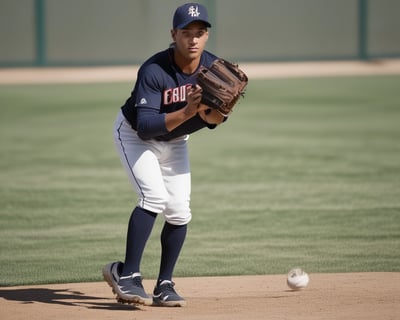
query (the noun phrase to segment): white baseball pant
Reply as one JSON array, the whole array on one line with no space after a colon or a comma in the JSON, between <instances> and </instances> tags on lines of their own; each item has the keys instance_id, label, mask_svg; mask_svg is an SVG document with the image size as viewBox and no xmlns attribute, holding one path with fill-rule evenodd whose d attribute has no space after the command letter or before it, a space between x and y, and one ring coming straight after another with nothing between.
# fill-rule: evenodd
<instances>
[{"instance_id":1,"label":"white baseball pant","mask_svg":"<svg viewBox=\"0 0 400 320\"><path fill-rule=\"evenodd\" d=\"M189 159L187 144L188 137L184 137L169 141L157 141L153 139L144 141L138 137L137 133L131 126L120 111L115 121L114 128L114 140L123 165L128 173L128 176L135 189L138 199L137 205L142 208L158 214L163 213L167 222L176 225L183 225L188 223L191 219L190 201L191 185L191 179Z\"/></svg>"}]
</instances>

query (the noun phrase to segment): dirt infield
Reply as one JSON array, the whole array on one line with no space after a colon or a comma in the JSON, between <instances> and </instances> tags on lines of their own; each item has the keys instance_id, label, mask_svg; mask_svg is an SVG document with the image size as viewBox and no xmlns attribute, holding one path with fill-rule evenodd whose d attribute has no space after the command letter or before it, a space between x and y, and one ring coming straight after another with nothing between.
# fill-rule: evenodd
<instances>
[{"instance_id":1,"label":"dirt infield","mask_svg":"<svg viewBox=\"0 0 400 320\"><path fill-rule=\"evenodd\" d=\"M78 319L88 320L111 319L123 320L128 319L155 319L194 320L201 319L224 320L242 319L251 320L269 319L324 320L351 319L392 320L399 319L400 311L400 273L346 273L342 274L311 274L309 287L299 291L291 291L286 285L286 275L185 278L175 279L177 291L187 298L188 305L184 308L136 307L118 304L113 297L111 290L105 282L46 285L27 287L12 287L0 288L0 319L5 320L28 319L35 320L59 319L57 320ZM144 280L145 291L151 292L154 281Z\"/></svg>"},{"instance_id":2,"label":"dirt infield","mask_svg":"<svg viewBox=\"0 0 400 320\"><path fill-rule=\"evenodd\" d=\"M387 59L385 60L377 60L365 62L361 61L341 61L307 62L271 63L245 63L239 65L247 74L250 80L255 79L306 77L333 76L376 75L383 75L400 74L400 59ZM8 68L0 69L0 84L31 84L54 83L76 83L134 81L136 77L138 66L103 66L99 67L76 67L28 68Z\"/></svg>"}]
</instances>

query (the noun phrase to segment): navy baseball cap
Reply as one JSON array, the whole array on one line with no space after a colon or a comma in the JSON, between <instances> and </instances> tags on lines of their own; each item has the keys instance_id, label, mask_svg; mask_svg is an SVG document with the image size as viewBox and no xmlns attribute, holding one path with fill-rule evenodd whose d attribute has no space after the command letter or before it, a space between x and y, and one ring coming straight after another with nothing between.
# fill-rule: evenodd
<instances>
[{"instance_id":1,"label":"navy baseball cap","mask_svg":"<svg viewBox=\"0 0 400 320\"><path fill-rule=\"evenodd\" d=\"M186 3L176 9L173 19L173 29L182 29L192 22L196 21L200 21L204 23L208 27L212 27L209 21L207 9L203 5L196 3Z\"/></svg>"}]
</instances>

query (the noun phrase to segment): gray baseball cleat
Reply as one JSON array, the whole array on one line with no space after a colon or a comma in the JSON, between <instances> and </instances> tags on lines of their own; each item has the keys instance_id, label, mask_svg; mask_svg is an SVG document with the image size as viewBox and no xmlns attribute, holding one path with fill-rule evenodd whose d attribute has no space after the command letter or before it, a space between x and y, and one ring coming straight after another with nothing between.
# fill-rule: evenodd
<instances>
[{"instance_id":1,"label":"gray baseball cleat","mask_svg":"<svg viewBox=\"0 0 400 320\"><path fill-rule=\"evenodd\" d=\"M109 285L112 289L114 294L116 294L118 302L122 303L148 305L152 305L152 299L146 293L142 284L142 278L140 273L136 273L126 276L120 276L123 265L121 261L108 263L102 270L104 279Z\"/></svg>"},{"instance_id":2,"label":"gray baseball cleat","mask_svg":"<svg viewBox=\"0 0 400 320\"><path fill-rule=\"evenodd\" d=\"M169 280L165 280L160 283L154 288L153 297L153 303L158 306L175 307L182 307L186 306L186 301L180 296L176 292L174 288L175 283Z\"/></svg>"}]
</instances>

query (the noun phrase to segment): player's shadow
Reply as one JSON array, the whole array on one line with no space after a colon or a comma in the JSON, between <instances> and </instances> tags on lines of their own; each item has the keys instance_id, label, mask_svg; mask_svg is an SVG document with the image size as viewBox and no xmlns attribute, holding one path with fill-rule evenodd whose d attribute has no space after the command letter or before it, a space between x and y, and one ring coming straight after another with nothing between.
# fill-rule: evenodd
<instances>
[{"instance_id":1,"label":"player's shadow","mask_svg":"<svg viewBox=\"0 0 400 320\"><path fill-rule=\"evenodd\" d=\"M56 289L38 288L16 289L4 289L0 289L0 298L3 298L7 300L20 302L24 304L34 303L36 302L50 304L55 304L74 307L85 307L89 309L114 310L127 310L131 311L137 309L139 309L131 305L123 305L113 301L107 302L101 302L98 300L106 300L103 298L85 295L84 293L77 291L73 291L69 289Z\"/></svg>"}]
</instances>

